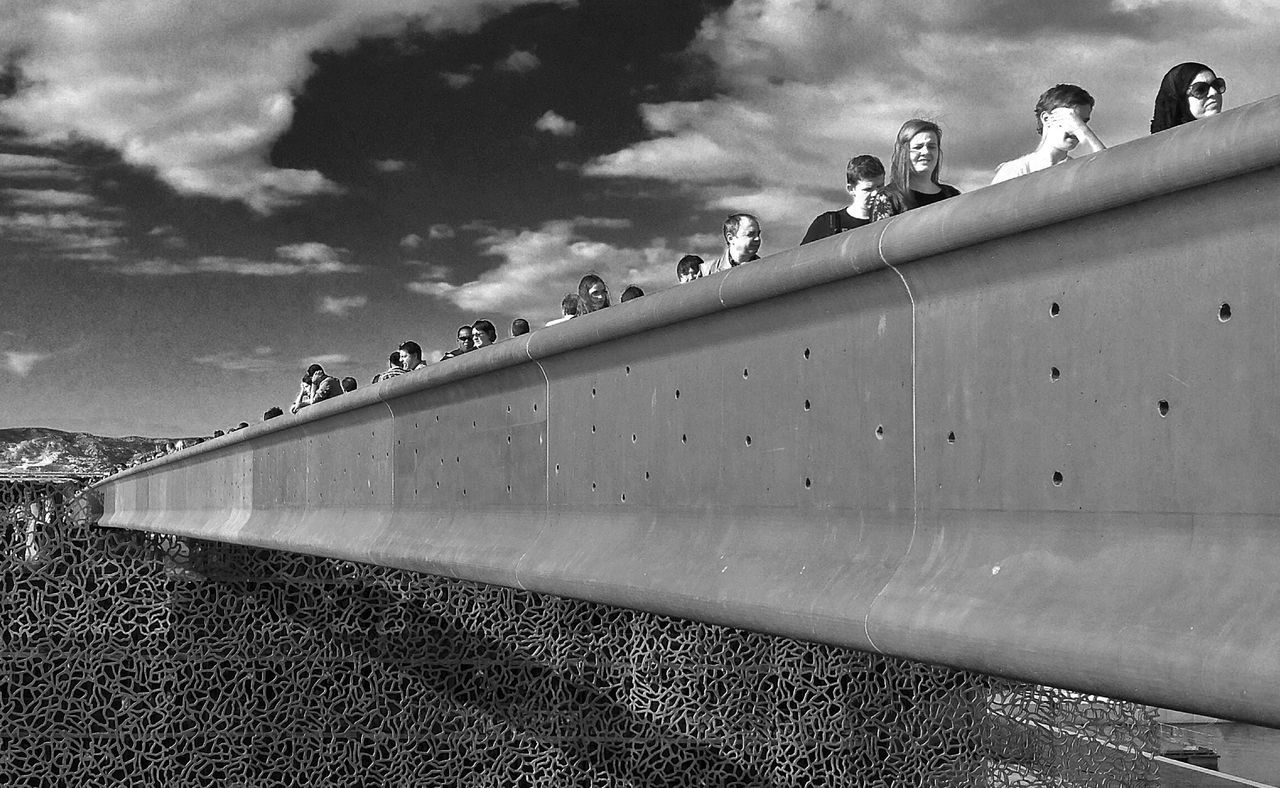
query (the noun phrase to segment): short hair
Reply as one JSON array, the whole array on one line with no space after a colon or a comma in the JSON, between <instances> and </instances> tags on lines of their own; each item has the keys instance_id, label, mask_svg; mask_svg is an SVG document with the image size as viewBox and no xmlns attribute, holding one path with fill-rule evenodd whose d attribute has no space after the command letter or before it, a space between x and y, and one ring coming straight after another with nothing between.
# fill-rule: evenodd
<instances>
[{"instance_id":1,"label":"short hair","mask_svg":"<svg viewBox=\"0 0 1280 788\"><path fill-rule=\"evenodd\" d=\"M263 419L265 421L283 415L282 409L277 406L274 406L263 413ZM215 437L224 434L222 431L215 431Z\"/></svg>"},{"instance_id":2,"label":"short hair","mask_svg":"<svg viewBox=\"0 0 1280 788\"><path fill-rule=\"evenodd\" d=\"M511 324L511 334L513 337L522 335L530 332L530 326L528 320L521 318L515 318Z\"/></svg>"},{"instance_id":3,"label":"short hair","mask_svg":"<svg viewBox=\"0 0 1280 788\"><path fill-rule=\"evenodd\" d=\"M276 414L269 410L264 415L264 420L274 417L276 415L282 415L282 411L280 414ZM214 438L223 436L226 433L220 429L216 429L213 433ZM271 410L279 410L279 408L274 408Z\"/></svg>"},{"instance_id":4,"label":"short hair","mask_svg":"<svg viewBox=\"0 0 1280 788\"><path fill-rule=\"evenodd\" d=\"M473 327L467 324L458 327L457 331L455 333L459 332L465 329L470 333Z\"/></svg>"},{"instance_id":5,"label":"short hair","mask_svg":"<svg viewBox=\"0 0 1280 788\"><path fill-rule=\"evenodd\" d=\"M878 178L883 178L886 173L883 163L875 156L865 154L851 158L847 165L846 175L847 185L851 187L864 180L868 181Z\"/></svg>"},{"instance_id":6,"label":"short hair","mask_svg":"<svg viewBox=\"0 0 1280 788\"><path fill-rule=\"evenodd\" d=\"M496 341L496 329L492 323L486 319L479 319L472 324L471 328L475 331L480 331L486 335L491 343Z\"/></svg>"},{"instance_id":7,"label":"short hair","mask_svg":"<svg viewBox=\"0 0 1280 788\"><path fill-rule=\"evenodd\" d=\"M577 316L578 297L577 294L571 292L564 295L561 303L562 313L567 316Z\"/></svg>"},{"instance_id":8,"label":"short hair","mask_svg":"<svg viewBox=\"0 0 1280 788\"><path fill-rule=\"evenodd\" d=\"M309 379L316 371L322 372L324 371L322 366L317 363L313 363L307 368L305 378L303 379Z\"/></svg>"},{"instance_id":9,"label":"short hair","mask_svg":"<svg viewBox=\"0 0 1280 788\"><path fill-rule=\"evenodd\" d=\"M399 345L399 349L408 353L409 355L421 358L422 352L420 345L413 341L405 341Z\"/></svg>"},{"instance_id":10,"label":"short hair","mask_svg":"<svg viewBox=\"0 0 1280 788\"><path fill-rule=\"evenodd\" d=\"M643 290L638 286L633 284L627 286L623 291L620 297L620 302L624 303L644 295Z\"/></svg>"},{"instance_id":11,"label":"short hair","mask_svg":"<svg viewBox=\"0 0 1280 788\"><path fill-rule=\"evenodd\" d=\"M1079 86L1063 83L1052 87L1041 94L1034 108L1037 134L1041 134L1043 130L1042 113L1065 107L1088 106L1093 107L1096 101L1089 93Z\"/></svg>"},{"instance_id":12,"label":"short hair","mask_svg":"<svg viewBox=\"0 0 1280 788\"><path fill-rule=\"evenodd\" d=\"M357 382L355 378L349 376L341 379L341 386L344 392L349 392L357 390Z\"/></svg>"},{"instance_id":13,"label":"short hair","mask_svg":"<svg viewBox=\"0 0 1280 788\"><path fill-rule=\"evenodd\" d=\"M730 236L736 235L743 221L749 219L759 225L759 221L754 215L745 213L736 213L730 215L724 220L723 227L723 233L726 243Z\"/></svg>"},{"instance_id":14,"label":"short hair","mask_svg":"<svg viewBox=\"0 0 1280 788\"><path fill-rule=\"evenodd\" d=\"M400 358L399 351L394 351L389 354L388 361L391 366L399 366Z\"/></svg>"},{"instance_id":15,"label":"short hair","mask_svg":"<svg viewBox=\"0 0 1280 788\"><path fill-rule=\"evenodd\" d=\"M701 257L693 254L687 254L681 258L677 264L677 278L692 274L700 270L704 262Z\"/></svg>"}]
</instances>

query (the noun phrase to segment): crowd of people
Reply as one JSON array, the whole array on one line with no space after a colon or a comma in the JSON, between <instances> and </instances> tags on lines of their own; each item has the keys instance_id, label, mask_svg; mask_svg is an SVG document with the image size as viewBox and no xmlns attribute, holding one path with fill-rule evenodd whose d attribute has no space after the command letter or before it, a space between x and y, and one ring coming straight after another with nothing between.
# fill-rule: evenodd
<instances>
[{"instance_id":1,"label":"crowd of people","mask_svg":"<svg viewBox=\"0 0 1280 788\"><path fill-rule=\"evenodd\" d=\"M959 189L942 182L943 138L941 127L931 121L913 118L902 125L896 137L888 170L874 155L864 154L850 158L845 172L849 204L816 216L801 240L802 245L958 195ZM1090 154L1106 147L1089 126L1095 99L1080 86L1059 83L1041 94L1033 109L1038 142L1030 152L997 165L992 184L1046 169L1068 160L1082 145ZM1158 89L1150 129L1154 133L1221 112L1227 83L1205 64L1189 62L1170 68ZM676 265L676 283L685 283L759 259L762 226L756 215L738 212L725 218L721 230L722 245L717 256L707 261L695 254L684 255ZM545 324L551 326L612 306L607 285L599 275L590 272L580 279L577 292L566 293L561 302L561 315ZM356 379L330 376L320 364L312 364L305 372L290 412L357 389ZM480 319L457 329L457 346L443 355L438 364L499 342L493 322ZM427 367L419 343L407 340L389 355L387 369L372 378L374 384ZM519 317L511 323L509 339L530 332L529 321ZM631 284L622 291L619 303L643 296L641 288ZM264 413L264 420L284 414L277 406ZM242 422L231 431L249 426Z\"/></svg>"}]
</instances>

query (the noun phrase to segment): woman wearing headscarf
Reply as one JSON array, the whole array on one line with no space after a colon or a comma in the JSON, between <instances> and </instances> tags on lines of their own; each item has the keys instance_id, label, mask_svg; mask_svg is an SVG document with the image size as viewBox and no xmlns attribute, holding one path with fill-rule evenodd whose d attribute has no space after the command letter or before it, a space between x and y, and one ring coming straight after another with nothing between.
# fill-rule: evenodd
<instances>
[{"instance_id":1,"label":"woman wearing headscarf","mask_svg":"<svg viewBox=\"0 0 1280 788\"><path fill-rule=\"evenodd\" d=\"M1223 95L1226 91L1226 82L1207 66L1201 63L1185 62L1170 69L1165 76L1156 97L1150 133L1156 133L1195 120L1220 113L1223 108Z\"/></svg>"}]
</instances>

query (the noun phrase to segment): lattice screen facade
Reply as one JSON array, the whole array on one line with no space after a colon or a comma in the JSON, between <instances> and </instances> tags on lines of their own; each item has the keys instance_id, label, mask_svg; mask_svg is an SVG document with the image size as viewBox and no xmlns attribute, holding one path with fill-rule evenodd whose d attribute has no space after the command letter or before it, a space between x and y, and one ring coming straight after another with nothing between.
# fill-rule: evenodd
<instances>
[{"instance_id":1,"label":"lattice screen facade","mask_svg":"<svg viewBox=\"0 0 1280 788\"><path fill-rule=\"evenodd\" d=\"M346 562L96 528L75 500L76 486L0 482L3 587L0 599L0 785L15 786L838 786L1044 785L1121 786L1152 784L1153 725L1145 707L894 659L605 606Z\"/></svg>"}]
</instances>

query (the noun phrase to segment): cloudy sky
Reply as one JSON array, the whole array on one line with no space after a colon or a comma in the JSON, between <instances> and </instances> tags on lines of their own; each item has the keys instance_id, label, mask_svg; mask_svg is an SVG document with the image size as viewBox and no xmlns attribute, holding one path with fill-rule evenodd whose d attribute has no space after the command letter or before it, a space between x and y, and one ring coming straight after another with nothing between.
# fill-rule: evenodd
<instances>
[{"instance_id":1,"label":"cloudy sky","mask_svg":"<svg viewBox=\"0 0 1280 788\"><path fill-rule=\"evenodd\" d=\"M1272 96L1280 67L1280 5L1272 0L590 0L271 0L6 0L0 14L0 426L46 426L104 434L193 435L260 418L263 409L291 401L303 366L315 359L365 385L400 341L414 339L435 354L452 346L456 325L489 316L504 332L515 315L539 324L558 315L559 300L588 269L602 273L616 294L629 281L653 290L673 285L675 261L684 253L715 254L718 223L731 210L762 217L765 254L795 246L813 215L841 204L844 161L861 152L888 158L895 129L908 117L931 117L944 127L944 179L966 191L982 187L997 164L1034 147L1033 105L1039 92L1058 81L1081 84L1097 98L1093 127L1110 146L1145 135L1156 88L1165 70L1184 59L1206 62L1229 80L1228 108Z\"/></svg>"}]
</instances>

